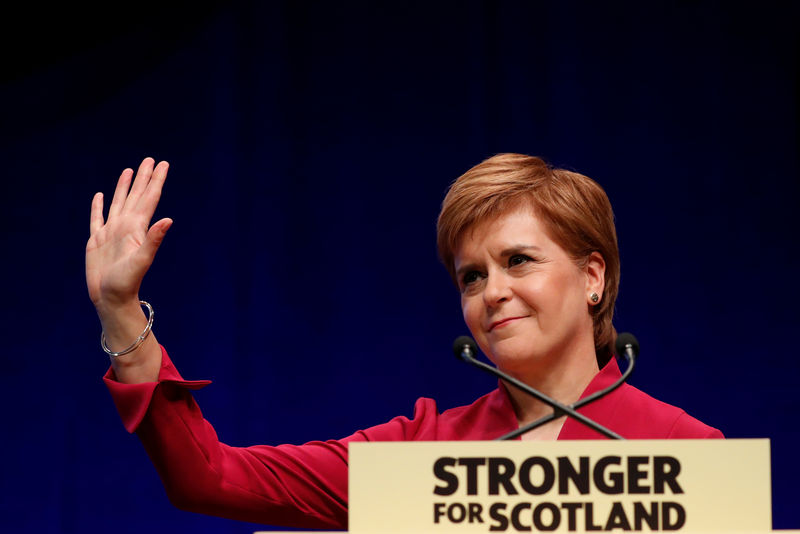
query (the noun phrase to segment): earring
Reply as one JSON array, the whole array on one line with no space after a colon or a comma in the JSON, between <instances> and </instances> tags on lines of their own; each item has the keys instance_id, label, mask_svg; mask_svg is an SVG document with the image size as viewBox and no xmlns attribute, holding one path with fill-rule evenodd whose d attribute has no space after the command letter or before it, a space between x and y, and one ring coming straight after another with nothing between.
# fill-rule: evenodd
<instances>
[{"instance_id":1,"label":"earring","mask_svg":"<svg viewBox=\"0 0 800 534\"><path fill-rule=\"evenodd\" d=\"M596 303L599 301L599 297L598 294L593 292L590 296L590 300L594 303Z\"/></svg>"}]
</instances>

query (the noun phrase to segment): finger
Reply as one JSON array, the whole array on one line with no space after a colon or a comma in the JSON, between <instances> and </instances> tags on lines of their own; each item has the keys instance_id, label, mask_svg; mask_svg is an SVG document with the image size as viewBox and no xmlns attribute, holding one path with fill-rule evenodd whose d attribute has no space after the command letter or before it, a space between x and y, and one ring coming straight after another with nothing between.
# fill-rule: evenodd
<instances>
[{"instance_id":1,"label":"finger","mask_svg":"<svg viewBox=\"0 0 800 534\"><path fill-rule=\"evenodd\" d=\"M125 199L127 195L133 173L132 169L128 168L122 172L118 181L109 211L108 215L109 219L113 216L116 216L122 209L125 203Z\"/></svg>"},{"instance_id":2,"label":"finger","mask_svg":"<svg viewBox=\"0 0 800 534\"><path fill-rule=\"evenodd\" d=\"M158 249L161 244L166 233L173 223L172 219L164 218L153 224L146 234L144 241L136 253L135 260L145 271L151 265Z\"/></svg>"},{"instance_id":3,"label":"finger","mask_svg":"<svg viewBox=\"0 0 800 534\"><path fill-rule=\"evenodd\" d=\"M103 193L99 192L94 195L91 206L90 223L90 235L94 234L103 227L104 223L103 214Z\"/></svg>"},{"instance_id":4,"label":"finger","mask_svg":"<svg viewBox=\"0 0 800 534\"><path fill-rule=\"evenodd\" d=\"M149 181L153 171L154 162L153 158L147 157L142 162L140 165L123 208L123 212L128 212L134 210Z\"/></svg>"},{"instance_id":5,"label":"finger","mask_svg":"<svg viewBox=\"0 0 800 534\"><path fill-rule=\"evenodd\" d=\"M152 218L160 198L163 186L167 176L169 165L167 161L162 161L157 165L147 186L147 187L139 201L136 210L146 217L148 221Z\"/></svg>"}]
</instances>

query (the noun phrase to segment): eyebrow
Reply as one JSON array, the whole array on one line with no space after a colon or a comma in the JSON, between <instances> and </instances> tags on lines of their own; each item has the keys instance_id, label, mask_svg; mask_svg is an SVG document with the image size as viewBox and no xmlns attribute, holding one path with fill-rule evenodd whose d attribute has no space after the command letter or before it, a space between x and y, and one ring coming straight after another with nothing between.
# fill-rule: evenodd
<instances>
[{"instance_id":1,"label":"eyebrow","mask_svg":"<svg viewBox=\"0 0 800 534\"><path fill-rule=\"evenodd\" d=\"M535 250L540 252L541 248L535 245L522 244L518 244L507 248L501 251L501 256L504 257L508 256L527 250Z\"/></svg>"},{"instance_id":2,"label":"eyebrow","mask_svg":"<svg viewBox=\"0 0 800 534\"><path fill-rule=\"evenodd\" d=\"M541 248L535 245L523 244L517 244L501 250L500 257L507 257L517 253L530 250L541 252ZM477 265L474 263L468 263L456 270L456 276L460 279L465 272L468 272L476 269Z\"/></svg>"}]
</instances>

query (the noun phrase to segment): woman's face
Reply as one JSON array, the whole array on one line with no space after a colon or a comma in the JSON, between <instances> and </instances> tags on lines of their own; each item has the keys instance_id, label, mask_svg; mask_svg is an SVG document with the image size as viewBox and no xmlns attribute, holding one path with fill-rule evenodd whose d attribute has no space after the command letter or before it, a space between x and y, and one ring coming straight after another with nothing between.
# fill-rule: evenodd
<instances>
[{"instance_id":1,"label":"woman's face","mask_svg":"<svg viewBox=\"0 0 800 534\"><path fill-rule=\"evenodd\" d=\"M594 354L593 325L589 310L592 291L602 296L604 263L600 254L592 254L585 268L579 268L566 252L547 235L544 226L529 207L522 206L467 231L460 241L455 254L455 268L461 294L461 302L464 319L482 351L500 368L513 374L521 374L535 366L545 365L553 358L561 358L588 347Z\"/></svg>"}]
</instances>

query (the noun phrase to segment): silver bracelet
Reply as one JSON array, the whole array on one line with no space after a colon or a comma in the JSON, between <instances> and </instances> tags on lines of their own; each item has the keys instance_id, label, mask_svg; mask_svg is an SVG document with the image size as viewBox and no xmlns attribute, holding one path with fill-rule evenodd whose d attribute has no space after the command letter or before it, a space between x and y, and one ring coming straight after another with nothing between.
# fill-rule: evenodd
<instances>
[{"instance_id":1,"label":"silver bracelet","mask_svg":"<svg viewBox=\"0 0 800 534\"><path fill-rule=\"evenodd\" d=\"M152 328L154 317L154 311L151 305L147 301L140 300L140 304L147 307L149 316L147 324L143 331L134 342L134 343L122 351L116 352L110 350L107 345L104 332L101 332L101 347L106 353L112 357L117 357L131 352L140 346L148 336L150 333Z\"/></svg>"}]
</instances>

